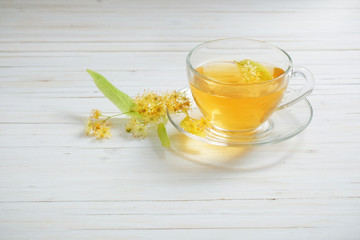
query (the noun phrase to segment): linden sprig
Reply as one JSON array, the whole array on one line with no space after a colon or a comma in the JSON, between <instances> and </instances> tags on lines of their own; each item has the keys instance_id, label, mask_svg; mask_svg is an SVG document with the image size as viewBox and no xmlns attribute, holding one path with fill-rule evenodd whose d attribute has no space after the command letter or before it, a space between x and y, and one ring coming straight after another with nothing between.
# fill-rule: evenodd
<instances>
[{"instance_id":1,"label":"linden sprig","mask_svg":"<svg viewBox=\"0 0 360 240\"><path fill-rule=\"evenodd\" d=\"M114 117L125 114L123 113L118 114L111 116L107 116L102 114L100 110L93 109L91 114L87 121L85 131L88 136L94 136L98 139L109 138L111 138L111 134L110 129L111 127L108 121L110 118ZM105 119L100 119L102 117Z\"/></svg>"},{"instance_id":2,"label":"linden sprig","mask_svg":"<svg viewBox=\"0 0 360 240\"><path fill-rule=\"evenodd\" d=\"M126 125L125 129L135 137L146 137L149 130L157 128L158 135L163 146L167 147L171 145L167 134L165 126L168 121L166 111L172 114L177 113L184 113L187 117L182 121L182 125L186 126L185 130L196 133L198 135L204 130L207 124L202 118L198 124L195 119L189 118L188 113L190 106L190 100L184 92L172 91L158 93L153 91L147 90L135 97L134 99L118 89L114 86L104 77L100 74L90 70L86 70L92 77L96 85L99 89L122 113L110 116L103 115L100 110L93 110L86 124L86 134L93 136L99 139L111 137L109 119L121 115L126 115L130 118Z\"/></svg>"}]
</instances>

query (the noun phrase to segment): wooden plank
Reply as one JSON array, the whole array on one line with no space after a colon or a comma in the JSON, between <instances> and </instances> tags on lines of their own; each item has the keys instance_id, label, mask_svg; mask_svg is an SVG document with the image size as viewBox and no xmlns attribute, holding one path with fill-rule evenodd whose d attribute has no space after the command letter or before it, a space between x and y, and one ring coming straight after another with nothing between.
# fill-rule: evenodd
<instances>
[{"instance_id":1,"label":"wooden plank","mask_svg":"<svg viewBox=\"0 0 360 240\"><path fill-rule=\"evenodd\" d=\"M15 240L30 239L230 239L358 239L360 215L359 145L360 141L359 78L360 6L356 0L337 1L222 1L143 1L88 1L2 0L0 7L0 239ZM186 86L185 58L188 51L201 42L223 37L248 37L270 42L288 51L296 64L309 67L316 79L316 88L309 98L314 108L314 120L304 132L291 140L273 145L248 148L229 148L210 146L182 136L169 124L167 128L173 144L169 150L162 148L155 134L151 133L148 139L134 139L123 131L124 119L114 120L113 139L100 142L83 135L83 122L94 107L115 114L117 110L97 89L84 69L90 68L102 73L118 87L133 96L145 88L158 90L179 89Z\"/></svg>"}]
</instances>

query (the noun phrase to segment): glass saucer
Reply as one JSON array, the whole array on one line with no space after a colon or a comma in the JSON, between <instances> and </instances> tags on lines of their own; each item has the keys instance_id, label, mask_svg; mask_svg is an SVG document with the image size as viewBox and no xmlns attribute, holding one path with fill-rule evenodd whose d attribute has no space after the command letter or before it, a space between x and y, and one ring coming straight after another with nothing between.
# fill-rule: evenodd
<instances>
[{"instance_id":1,"label":"glass saucer","mask_svg":"<svg viewBox=\"0 0 360 240\"><path fill-rule=\"evenodd\" d=\"M169 120L176 129L187 136L200 141L215 145L224 146L241 146L262 145L276 143L284 141L293 137L306 128L312 120L313 110L309 101L305 98L297 103L282 109L280 109L273 113L268 121L263 124L251 134L243 134L227 132L223 134L221 131L210 129L205 130L205 136L197 136L185 130L179 125L186 115L182 113L174 114L167 113ZM199 119L203 116L194 101L191 92L189 88L181 90L191 99L191 105L192 107L189 112L190 117ZM287 93L292 92L291 88Z\"/></svg>"}]
</instances>

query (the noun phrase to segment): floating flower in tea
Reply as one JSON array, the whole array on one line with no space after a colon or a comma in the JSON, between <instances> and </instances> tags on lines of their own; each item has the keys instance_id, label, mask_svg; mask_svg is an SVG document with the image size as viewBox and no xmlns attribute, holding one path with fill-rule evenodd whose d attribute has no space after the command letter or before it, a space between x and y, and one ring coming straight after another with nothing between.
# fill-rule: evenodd
<instances>
[{"instance_id":1,"label":"floating flower in tea","mask_svg":"<svg viewBox=\"0 0 360 240\"><path fill-rule=\"evenodd\" d=\"M246 59L239 62L235 61L234 61L237 65L239 69L241 77L241 82L248 83L255 83L257 82L270 80L273 78L269 72L266 67L259 63L248 59Z\"/></svg>"}]
</instances>

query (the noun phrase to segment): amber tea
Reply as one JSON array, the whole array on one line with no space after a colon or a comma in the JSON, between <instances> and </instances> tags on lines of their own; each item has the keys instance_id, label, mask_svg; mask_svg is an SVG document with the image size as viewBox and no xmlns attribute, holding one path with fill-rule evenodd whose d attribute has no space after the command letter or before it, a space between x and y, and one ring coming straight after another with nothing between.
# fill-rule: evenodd
<instances>
[{"instance_id":1,"label":"amber tea","mask_svg":"<svg viewBox=\"0 0 360 240\"><path fill-rule=\"evenodd\" d=\"M284 70L278 67L246 59L238 62L234 61L210 62L203 64L196 68L197 73L190 82L191 90L195 101L204 116L210 119L212 126L221 130L242 131L252 130L257 128L268 119L271 114L275 111L281 100L285 91L287 83L283 76Z\"/></svg>"}]
</instances>

